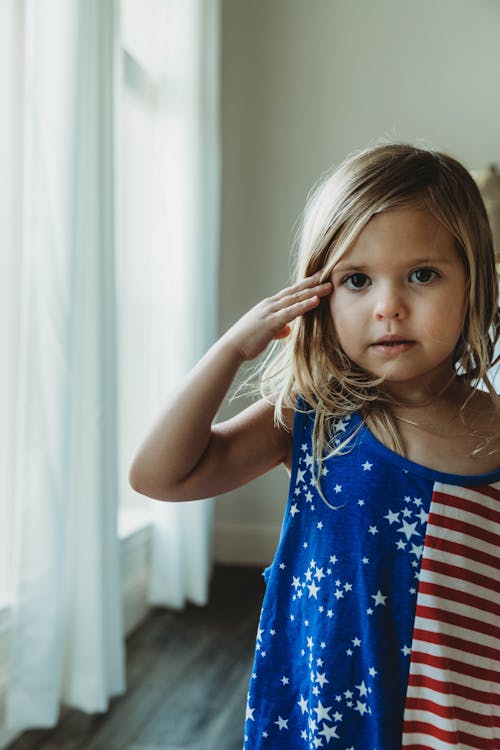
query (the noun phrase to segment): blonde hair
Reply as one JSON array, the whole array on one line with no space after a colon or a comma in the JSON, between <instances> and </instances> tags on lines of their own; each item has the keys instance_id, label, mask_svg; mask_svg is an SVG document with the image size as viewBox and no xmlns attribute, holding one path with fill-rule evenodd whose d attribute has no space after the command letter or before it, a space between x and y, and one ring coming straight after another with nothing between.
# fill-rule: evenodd
<instances>
[{"instance_id":1,"label":"blonde hair","mask_svg":"<svg viewBox=\"0 0 500 750\"><path fill-rule=\"evenodd\" d=\"M484 204L476 184L468 172L457 160L446 154L401 143L382 143L352 154L314 189L307 202L300 231L295 276L296 282L321 270L321 280L328 280L334 266L350 248L373 215L398 207L414 207L427 210L453 235L468 278L468 300L464 326L454 354L455 370L474 391L482 380L495 403L495 391L488 377L488 370L493 364L495 345L499 335L498 284L491 231ZM313 450L320 478L325 451L331 455L342 451L347 445L334 445L332 428L335 420L357 411L363 410L364 421L385 437L386 444L401 455L405 455L405 449L390 408L389 400L380 390L381 379L376 379L358 367L341 349L332 323L328 300L323 298L318 307L294 321L290 335L282 341L275 342L260 368L260 393L275 406L275 421L285 427L284 408L297 409L297 400L300 396L314 413Z\"/></svg>"}]
</instances>

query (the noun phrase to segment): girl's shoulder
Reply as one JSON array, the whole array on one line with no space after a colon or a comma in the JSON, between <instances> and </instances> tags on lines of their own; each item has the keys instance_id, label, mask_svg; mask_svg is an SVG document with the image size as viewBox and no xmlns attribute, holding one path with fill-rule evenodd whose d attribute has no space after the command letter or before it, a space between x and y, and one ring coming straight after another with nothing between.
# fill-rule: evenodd
<instances>
[{"instance_id":1,"label":"girl's shoulder","mask_svg":"<svg viewBox=\"0 0 500 750\"><path fill-rule=\"evenodd\" d=\"M473 429L498 444L500 440L500 397L497 395L493 396L486 392L481 390L476 390L471 397L464 410L466 421L469 421Z\"/></svg>"},{"instance_id":2,"label":"girl's shoulder","mask_svg":"<svg viewBox=\"0 0 500 750\"><path fill-rule=\"evenodd\" d=\"M399 414L398 428L402 436L408 458L417 463L439 471L469 475L486 474L500 469L500 438L499 401L486 392L482 391L468 392L456 389L455 398L434 402L419 412L410 410Z\"/></svg>"}]
</instances>

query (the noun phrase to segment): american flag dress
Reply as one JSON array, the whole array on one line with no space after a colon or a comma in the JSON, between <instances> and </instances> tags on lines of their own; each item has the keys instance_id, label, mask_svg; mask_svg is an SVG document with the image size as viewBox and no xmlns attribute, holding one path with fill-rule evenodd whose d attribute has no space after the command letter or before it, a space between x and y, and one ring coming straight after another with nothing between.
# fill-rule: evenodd
<instances>
[{"instance_id":1,"label":"american flag dress","mask_svg":"<svg viewBox=\"0 0 500 750\"><path fill-rule=\"evenodd\" d=\"M320 487L333 510L323 502L315 485L311 442L314 414L296 411L293 461L288 501L274 563L265 571L266 587L257 636L246 711L244 750L305 750L325 747L334 750L500 749L500 471L478 476L453 475L432 470L403 458L381 444L363 424L359 413L337 421L334 440L342 441L359 427L349 452L325 460Z\"/></svg>"}]
</instances>

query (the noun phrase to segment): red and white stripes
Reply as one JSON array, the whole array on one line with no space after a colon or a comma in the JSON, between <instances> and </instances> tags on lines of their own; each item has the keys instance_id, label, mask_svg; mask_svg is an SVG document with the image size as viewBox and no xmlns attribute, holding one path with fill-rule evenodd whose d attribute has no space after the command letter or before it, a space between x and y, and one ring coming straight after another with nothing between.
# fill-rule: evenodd
<instances>
[{"instance_id":1,"label":"red and white stripes","mask_svg":"<svg viewBox=\"0 0 500 750\"><path fill-rule=\"evenodd\" d=\"M483 487L465 488L435 484L431 503L421 567L404 722L402 747L406 750L500 750L500 483Z\"/></svg>"}]
</instances>

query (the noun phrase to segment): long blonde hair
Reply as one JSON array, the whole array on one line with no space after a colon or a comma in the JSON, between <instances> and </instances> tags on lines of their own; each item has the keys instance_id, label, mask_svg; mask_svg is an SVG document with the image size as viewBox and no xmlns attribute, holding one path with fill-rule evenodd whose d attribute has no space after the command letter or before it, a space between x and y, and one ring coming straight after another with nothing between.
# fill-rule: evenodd
<instances>
[{"instance_id":1,"label":"long blonde hair","mask_svg":"<svg viewBox=\"0 0 500 750\"><path fill-rule=\"evenodd\" d=\"M304 213L299 239L295 275L296 282L321 270L323 280L329 279L334 266L348 250L374 214L398 207L414 207L428 210L454 237L468 280L468 302L463 330L454 354L455 370L473 390L483 381L497 407L498 401L488 375L488 369L493 365L495 345L499 335L498 280L495 265L492 235L484 204L476 184L468 172L457 160L446 154L401 143L382 143L350 155L334 172L322 180L309 197ZM284 408L296 409L299 395L315 413L313 449L320 477L323 456L341 451L345 446L332 444L332 427L334 420L362 409L366 423L384 436L386 444L401 455L405 455L405 448L391 411L389 401L379 387L381 382L358 367L341 349L332 323L328 300L323 298L318 307L294 321L290 335L282 341L275 342L260 368L260 391L275 407L275 422L285 427Z\"/></svg>"}]
</instances>

